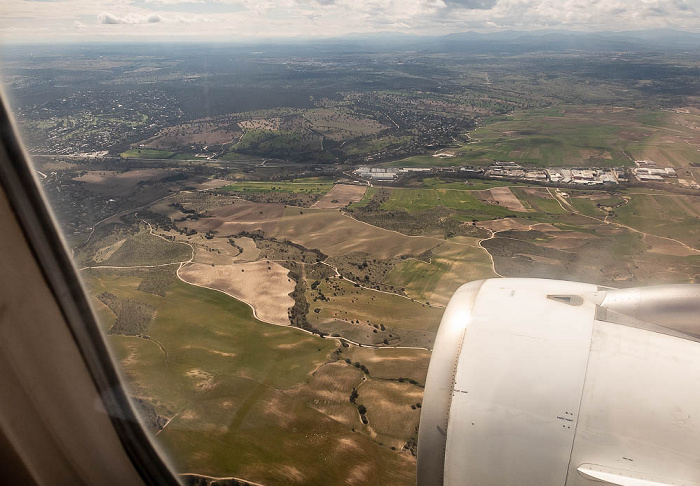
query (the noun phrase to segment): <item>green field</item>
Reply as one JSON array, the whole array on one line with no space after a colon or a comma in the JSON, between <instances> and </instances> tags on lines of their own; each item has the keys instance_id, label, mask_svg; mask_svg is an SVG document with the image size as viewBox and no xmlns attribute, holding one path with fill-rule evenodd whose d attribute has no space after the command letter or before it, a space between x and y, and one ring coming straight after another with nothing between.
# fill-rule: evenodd
<instances>
[{"instance_id":1,"label":"green field","mask_svg":"<svg viewBox=\"0 0 700 486\"><path fill-rule=\"evenodd\" d=\"M430 177L422 180L421 184L423 187L437 189L476 190L486 190L496 187L511 186L515 183L510 182L491 180L448 181L441 179L438 177Z\"/></svg>"},{"instance_id":2,"label":"green field","mask_svg":"<svg viewBox=\"0 0 700 486\"><path fill-rule=\"evenodd\" d=\"M125 158L132 158L155 159L168 159L173 157L177 153L169 151L152 149L131 149L124 152L120 153L120 157Z\"/></svg>"},{"instance_id":3,"label":"green field","mask_svg":"<svg viewBox=\"0 0 700 486\"><path fill-rule=\"evenodd\" d=\"M414 467L408 458L357 434L315 409L291 391L309 382L315 369L329 358L337 343L287 328L268 325L255 320L248 306L218 292L194 287L176 280L164 298L138 291L139 277L127 277L91 269L84 274L93 294L109 291L121 298L138 300L156 308L156 317L150 328L150 339L116 336L109 338L135 396L144 398L163 416L172 420L159 435L159 440L181 471L217 476L236 476L263 483L329 484L343 482L359 464L367 469L371 482L379 484L398 483L409 484L414 480ZM318 468L319 457L333 463L333 469ZM348 443L353 447L338 447Z\"/></svg>"},{"instance_id":4,"label":"green field","mask_svg":"<svg viewBox=\"0 0 700 486\"><path fill-rule=\"evenodd\" d=\"M643 121L648 112L627 110L593 109L572 106L560 108L555 115L551 110L539 110L517 113L511 116L490 118L482 127L469 134L474 141L456 151L469 163L482 164L494 161L513 161L527 165L545 167L570 166L617 166L630 165L631 161L624 153L628 146L642 140L653 132Z\"/></svg>"},{"instance_id":5,"label":"green field","mask_svg":"<svg viewBox=\"0 0 700 486\"><path fill-rule=\"evenodd\" d=\"M514 187L510 189L517 198L518 198L526 209L531 209L537 212L546 214L547 215L554 215L568 213L552 195L548 190L543 188L534 189L526 189L518 187Z\"/></svg>"},{"instance_id":6,"label":"green field","mask_svg":"<svg viewBox=\"0 0 700 486\"><path fill-rule=\"evenodd\" d=\"M446 305L449 299L459 286L469 281L495 277L487 254L483 249L473 246L462 244L455 241L450 241L433 250L430 262L414 259L407 259L392 269L385 279L385 283L405 289L406 293L413 298L439 305Z\"/></svg>"},{"instance_id":7,"label":"green field","mask_svg":"<svg viewBox=\"0 0 700 486\"><path fill-rule=\"evenodd\" d=\"M623 192L629 196L629 202L615 209L615 221L653 235L674 238L696 248L700 248L700 197L665 194L640 194L630 190Z\"/></svg>"},{"instance_id":8,"label":"green field","mask_svg":"<svg viewBox=\"0 0 700 486\"><path fill-rule=\"evenodd\" d=\"M440 206L458 210L462 220L475 219L492 219L512 214L512 211L502 207L481 202L467 190L463 189L392 189L389 200L382 204L381 209L388 211L402 209L411 212L426 210Z\"/></svg>"},{"instance_id":9,"label":"green field","mask_svg":"<svg viewBox=\"0 0 700 486\"><path fill-rule=\"evenodd\" d=\"M223 191L238 192L270 192L277 191L295 193L300 193L317 194L322 195L328 192L334 185L331 180L325 181L300 179L293 182L254 182L250 181L242 182L235 182L222 188Z\"/></svg>"}]
</instances>

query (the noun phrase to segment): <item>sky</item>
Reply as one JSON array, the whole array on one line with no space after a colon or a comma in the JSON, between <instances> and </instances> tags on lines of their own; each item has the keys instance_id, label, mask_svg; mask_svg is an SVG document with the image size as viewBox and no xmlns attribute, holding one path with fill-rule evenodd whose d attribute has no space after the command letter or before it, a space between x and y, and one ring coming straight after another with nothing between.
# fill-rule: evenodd
<instances>
[{"instance_id":1,"label":"sky","mask_svg":"<svg viewBox=\"0 0 700 486\"><path fill-rule=\"evenodd\" d=\"M0 42L87 42L151 40L163 42L198 40L230 42L274 38L317 38L341 36L346 34L387 32L432 35L471 31L486 32L509 30L525 31L543 29L583 31L603 31L646 30L662 28L700 32L700 0L1 0L0 5Z\"/></svg>"}]
</instances>

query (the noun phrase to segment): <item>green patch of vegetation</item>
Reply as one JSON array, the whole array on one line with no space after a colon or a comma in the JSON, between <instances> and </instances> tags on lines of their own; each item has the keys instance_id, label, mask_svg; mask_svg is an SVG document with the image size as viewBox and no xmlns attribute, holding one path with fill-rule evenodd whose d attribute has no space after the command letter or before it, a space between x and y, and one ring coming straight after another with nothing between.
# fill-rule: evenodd
<instances>
[{"instance_id":1,"label":"green patch of vegetation","mask_svg":"<svg viewBox=\"0 0 700 486\"><path fill-rule=\"evenodd\" d=\"M493 188L513 185L514 183L510 182L491 180L487 180L471 179L464 181L444 180L438 177L430 177L422 180L421 185L426 188L441 189L470 190L485 190Z\"/></svg>"},{"instance_id":2,"label":"green patch of vegetation","mask_svg":"<svg viewBox=\"0 0 700 486\"><path fill-rule=\"evenodd\" d=\"M239 193L244 192L273 192L275 191L293 193L303 193L321 195L326 194L333 186L332 181L284 182L258 182L246 181L244 182L235 182L222 188L221 191L235 192Z\"/></svg>"},{"instance_id":3,"label":"green patch of vegetation","mask_svg":"<svg viewBox=\"0 0 700 486\"><path fill-rule=\"evenodd\" d=\"M186 244L171 242L151 234L146 231L143 231L135 235L129 236L125 241L108 259L101 263L102 265L115 266L158 265L184 261L188 260L191 256L192 249Z\"/></svg>"},{"instance_id":4,"label":"green patch of vegetation","mask_svg":"<svg viewBox=\"0 0 700 486\"><path fill-rule=\"evenodd\" d=\"M131 149L124 152L120 153L120 157L125 158L157 159L168 159L173 157L177 153L169 151L152 149Z\"/></svg>"},{"instance_id":5,"label":"green patch of vegetation","mask_svg":"<svg viewBox=\"0 0 700 486\"><path fill-rule=\"evenodd\" d=\"M555 198L544 188L526 189L519 187L513 187L511 190L526 208L542 213L552 215L567 213L567 212Z\"/></svg>"},{"instance_id":6,"label":"green patch of vegetation","mask_svg":"<svg viewBox=\"0 0 700 486\"><path fill-rule=\"evenodd\" d=\"M403 210L411 212L425 211L439 206L457 210L457 219L464 221L472 219L478 220L499 218L512 214L512 211L502 207L481 202L467 190L449 189L392 189L388 201L382 202L381 209L386 211L397 210Z\"/></svg>"},{"instance_id":7,"label":"green patch of vegetation","mask_svg":"<svg viewBox=\"0 0 700 486\"><path fill-rule=\"evenodd\" d=\"M138 290L151 294L162 296L165 296L167 290L173 282L177 279L176 272L177 267L175 265L165 267L151 268L146 270L142 279L138 286Z\"/></svg>"},{"instance_id":8,"label":"green patch of vegetation","mask_svg":"<svg viewBox=\"0 0 700 486\"><path fill-rule=\"evenodd\" d=\"M372 199L377 190L377 187L369 187L366 191L361 200L355 203L350 204L348 208L362 208L367 206L367 205Z\"/></svg>"},{"instance_id":9,"label":"green patch of vegetation","mask_svg":"<svg viewBox=\"0 0 700 486\"><path fill-rule=\"evenodd\" d=\"M386 283L403 288L413 296L422 300L430 300L430 294L436 287L438 283L444 276L451 266L447 262L434 260L429 263L414 259L407 259L401 264L395 267L389 274L386 279Z\"/></svg>"},{"instance_id":10,"label":"green patch of vegetation","mask_svg":"<svg viewBox=\"0 0 700 486\"><path fill-rule=\"evenodd\" d=\"M678 239L693 247L700 247L700 218L691 211L688 205L683 202L688 196L665 194L630 194L628 203L614 209L615 221L653 235Z\"/></svg>"},{"instance_id":11,"label":"green patch of vegetation","mask_svg":"<svg viewBox=\"0 0 700 486\"><path fill-rule=\"evenodd\" d=\"M657 125L663 117L662 113L644 113L635 118L626 112L616 112L612 110L589 110L578 107L557 108L555 115L551 110L535 110L519 113L512 117L491 119L470 134L473 141L455 150L457 157L448 160L457 160L459 165L469 164L484 165L497 161L514 161L524 165L544 167L581 166L623 166L632 164L624 152L632 145L652 133L648 125Z\"/></svg>"},{"instance_id":12,"label":"green patch of vegetation","mask_svg":"<svg viewBox=\"0 0 700 486\"><path fill-rule=\"evenodd\" d=\"M115 295L110 292L103 292L96 296L100 301L109 307L112 312L116 315L116 320L109 330L110 334L143 335L147 334L150 325L155 313L155 307L134 299L120 299Z\"/></svg>"}]
</instances>

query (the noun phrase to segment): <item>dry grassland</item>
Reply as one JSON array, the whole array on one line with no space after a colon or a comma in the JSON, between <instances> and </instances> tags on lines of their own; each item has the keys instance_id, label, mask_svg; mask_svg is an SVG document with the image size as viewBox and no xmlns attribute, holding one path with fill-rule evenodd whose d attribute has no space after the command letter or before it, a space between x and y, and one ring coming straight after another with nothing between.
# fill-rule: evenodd
<instances>
[{"instance_id":1,"label":"dry grassland","mask_svg":"<svg viewBox=\"0 0 700 486\"><path fill-rule=\"evenodd\" d=\"M255 313L260 320L280 325L289 325L288 310L294 305L294 301L288 294L294 290L295 283L287 277L288 270L276 263L258 262L211 266L199 263L193 263L182 268L179 272L179 276L185 281L192 284L219 290L237 299L248 303L255 309Z\"/></svg>"},{"instance_id":2,"label":"dry grassland","mask_svg":"<svg viewBox=\"0 0 700 486\"><path fill-rule=\"evenodd\" d=\"M136 169L124 172L112 171L89 171L79 177L74 178L75 181L82 182L86 190L117 196L127 195L135 189L141 181L156 181L173 173L168 169Z\"/></svg>"},{"instance_id":3,"label":"dry grassland","mask_svg":"<svg viewBox=\"0 0 700 486\"><path fill-rule=\"evenodd\" d=\"M238 199L226 206L207 211L206 217L195 221L187 221L180 224L198 232L217 231L219 236L225 236L237 234L243 231L251 232L261 230L268 234L274 232L280 220L285 213L285 207L280 204L256 203ZM298 225L304 224L296 219L290 223Z\"/></svg>"},{"instance_id":4,"label":"dry grassland","mask_svg":"<svg viewBox=\"0 0 700 486\"><path fill-rule=\"evenodd\" d=\"M318 201L311 206L311 208L318 209L336 209L343 208L354 202L359 202L362 198L367 190L367 186L361 186L345 184L336 184L329 192Z\"/></svg>"},{"instance_id":5,"label":"dry grassland","mask_svg":"<svg viewBox=\"0 0 700 486\"><path fill-rule=\"evenodd\" d=\"M375 378L397 380L401 378L411 379L424 385L431 354L429 351L416 349L384 348L380 349L352 346L343 350L341 358L348 358L354 362L358 362L366 366L370 372L370 377Z\"/></svg>"},{"instance_id":6,"label":"dry grassland","mask_svg":"<svg viewBox=\"0 0 700 486\"><path fill-rule=\"evenodd\" d=\"M576 231L555 231L543 230L542 226L537 226L537 231L544 231L547 235L553 237L547 241L538 241L538 246L560 250L574 250L589 244L589 242L599 239L599 237L588 233L584 233Z\"/></svg>"},{"instance_id":7,"label":"dry grassland","mask_svg":"<svg viewBox=\"0 0 700 486\"><path fill-rule=\"evenodd\" d=\"M684 257L698 254L695 252L677 242L663 238L661 238L651 235L645 235L644 240L647 245L647 251L654 253L676 256Z\"/></svg>"},{"instance_id":8,"label":"dry grassland","mask_svg":"<svg viewBox=\"0 0 700 486\"><path fill-rule=\"evenodd\" d=\"M501 187L493 188L489 190L494 200L500 205L514 211L518 211L523 212L527 211L520 201L512 192L509 187L505 186L506 187Z\"/></svg>"},{"instance_id":9,"label":"dry grassland","mask_svg":"<svg viewBox=\"0 0 700 486\"><path fill-rule=\"evenodd\" d=\"M428 237L411 237L360 222L335 210L320 210L288 208L272 236L281 239L288 239L309 248L315 248L330 256L346 255L355 252L369 253L373 258L387 259L404 255L418 255L436 246L439 240Z\"/></svg>"},{"instance_id":10,"label":"dry grassland","mask_svg":"<svg viewBox=\"0 0 700 486\"><path fill-rule=\"evenodd\" d=\"M324 364L313 373L313 377L308 384L286 391L289 395L304 401L312 408L324 414L349 428L360 428L362 424L356 406L349 399L352 389L358 387L364 380L364 373L357 368L342 361Z\"/></svg>"},{"instance_id":11,"label":"dry grassland","mask_svg":"<svg viewBox=\"0 0 700 486\"><path fill-rule=\"evenodd\" d=\"M531 223L526 220L521 220L514 218L503 218L487 221L479 222L478 226L488 229L495 232L510 230L516 230L527 231L532 223Z\"/></svg>"},{"instance_id":12,"label":"dry grassland","mask_svg":"<svg viewBox=\"0 0 700 486\"><path fill-rule=\"evenodd\" d=\"M343 280L333 280L329 282L323 282L318 286L317 291L309 291L307 295L312 310L316 307L321 309L319 313L312 312L308 319L313 323L317 320L334 320L355 321L357 327L363 327L369 324L366 332L374 334L375 326L379 327L384 326L390 333L392 329L410 329L436 331L442 314L443 309L428 306L394 294L384 293L356 287L351 283ZM318 294L319 290L328 300L313 300Z\"/></svg>"},{"instance_id":13,"label":"dry grassland","mask_svg":"<svg viewBox=\"0 0 700 486\"><path fill-rule=\"evenodd\" d=\"M442 306L446 305L454 292L463 284L469 281L495 277L488 254L482 249L473 244L461 244L455 241L448 241L433 250L433 254L430 262L413 259L408 259L393 269L385 279L385 283L405 288L407 294L413 298Z\"/></svg>"},{"instance_id":14,"label":"dry grassland","mask_svg":"<svg viewBox=\"0 0 700 486\"><path fill-rule=\"evenodd\" d=\"M367 406L367 417L369 421L369 428L377 435L372 438L381 444L401 449L406 442L415 434L419 421L421 409L416 405L422 402L423 389L408 383L403 383L381 380L370 380L360 387L357 403Z\"/></svg>"},{"instance_id":15,"label":"dry grassland","mask_svg":"<svg viewBox=\"0 0 700 486\"><path fill-rule=\"evenodd\" d=\"M226 237L217 237L209 239L202 233L186 236L174 231L158 233L168 237L174 238L174 241L189 243L194 249L194 262L210 265L225 265L235 263L251 262L258 259L260 252L255 243L251 238L245 237L232 238ZM232 240L235 246L231 244Z\"/></svg>"},{"instance_id":16,"label":"dry grassland","mask_svg":"<svg viewBox=\"0 0 700 486\"><path fill-rule=\"evenodd\" d=\"M196 185L197 190L204 190L217 189L228 185L232 182L227 180L221 179L211 179Z\"/></svg>"}]
</instances>

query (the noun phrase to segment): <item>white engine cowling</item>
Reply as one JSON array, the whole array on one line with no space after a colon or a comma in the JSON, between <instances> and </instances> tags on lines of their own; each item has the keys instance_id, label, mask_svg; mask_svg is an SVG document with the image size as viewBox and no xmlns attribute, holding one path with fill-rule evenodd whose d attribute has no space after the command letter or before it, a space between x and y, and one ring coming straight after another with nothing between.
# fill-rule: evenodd
<instances>
[{"instance_id":1,"label":"white engine cowling","mask_svg":"<svg viewBox=\"0 0 700 486\"><path fill-rule=\"evenodd\" d=\"M427 377L418 440L418 485L523 486L571 486L599 484L640 485L700 485L700 285L682 285L616 290L583 283L538 279L494 279L467 283L455 292L446 310L438 332Z\"/></svg>"}]
</instances>

